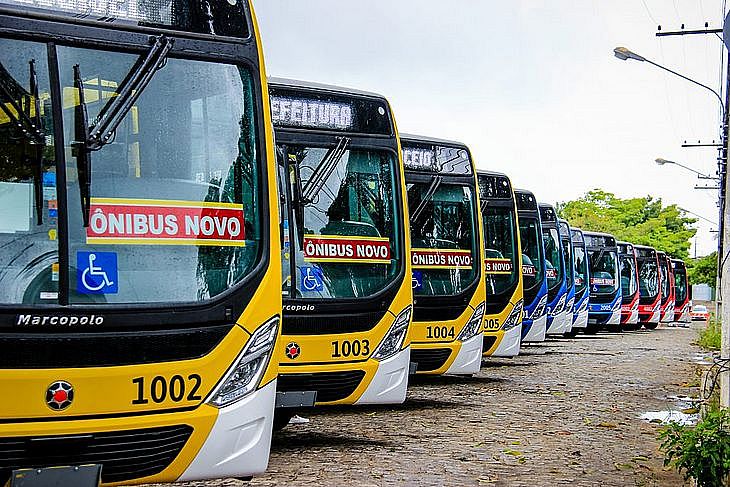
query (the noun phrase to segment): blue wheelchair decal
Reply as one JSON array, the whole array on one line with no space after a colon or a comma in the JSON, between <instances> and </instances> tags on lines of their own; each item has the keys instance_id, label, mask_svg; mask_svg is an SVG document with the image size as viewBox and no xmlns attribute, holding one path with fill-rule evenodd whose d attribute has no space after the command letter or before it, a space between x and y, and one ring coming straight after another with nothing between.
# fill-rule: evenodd
<instances>
[{"instance_id":1,"label":"blue wheelchair decal","mask_svg":"<svg viewBox=\"0 0 730 487\"><path fill-rule=\"evenodd\" d=\"M414 290L419 289L422 287L423 278L423 274L422 271L412 271L412 287Z\"/></svg>"},{"instance_id":2,"label":"blue wheelchair decal","mask_svg":"<svg viewBox=\"0 0 730 487\"><path fill-rule=\"evenodd\" d=\"M324 291L324 280L322 270L316 266L301 266L299 267L302 289L303 291L310 292L319 292Z\"/></svg>"},{"instance_id":3,"label":"blue wheelchair decal","mask_svg":"<svg viewBox=\"0 0 730 487\"><path fill-rule=\"evenodd\" d=\"M117 254L113 252L77 252L77 292L85 294L117 294L119 289L118 280Z\"/></svg>"}]
</instances>

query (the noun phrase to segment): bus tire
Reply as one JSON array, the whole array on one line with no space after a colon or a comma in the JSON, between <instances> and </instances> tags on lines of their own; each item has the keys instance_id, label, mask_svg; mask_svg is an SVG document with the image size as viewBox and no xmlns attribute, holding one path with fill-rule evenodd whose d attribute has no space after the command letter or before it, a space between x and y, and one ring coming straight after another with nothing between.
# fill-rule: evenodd
<instances>
[{"instance_id":1,"label":"bus tire","mask_svg":"<svg viewBox=\"0 0 730 487\"><path fill-rule=\"evenodd\" d=\"M567 338L574 338L576 337L578 333L578 329L577 328L573 328L571 331L567 332L564 333L564 337Z\"/></svg>"},{"instance_id":2,"label":"bus tire","mask_svg":"<svg viewBox=\"0 0 730 487\"><path fill-rule=\"evenodd\" d=\"M653 330L657 328L658 324L659 323L644 323L644 327L649 330Z\"/></svg>"},{"instance_id":3,"label":"bus tire","mask_svg":"<svg viewBox=\"0 0 730 487\"><path fill-rule=\"evenodd\" d=\"M286 427L291 419L296 413L294 410L288 409L277 408L274 412L273 425L273 431L279 431Z\"/></svg>"}]
</instances>

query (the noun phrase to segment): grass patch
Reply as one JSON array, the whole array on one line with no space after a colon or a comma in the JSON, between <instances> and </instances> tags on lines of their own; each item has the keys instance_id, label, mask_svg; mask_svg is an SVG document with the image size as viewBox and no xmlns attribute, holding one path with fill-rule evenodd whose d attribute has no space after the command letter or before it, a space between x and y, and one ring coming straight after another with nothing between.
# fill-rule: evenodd
<instances>
[{"instance_id":1,"label":"grass patch","mask_svg":"<svg viewBox=\"0 0 730 487\"><path fill-rule=\"evenodd\" d=\"M721 329L719 321L714 319L710 319L705 328L699 330L698 337L696 344L705 349L710 350L719 350L721 346Z\"/></svg>"}]
</instances>

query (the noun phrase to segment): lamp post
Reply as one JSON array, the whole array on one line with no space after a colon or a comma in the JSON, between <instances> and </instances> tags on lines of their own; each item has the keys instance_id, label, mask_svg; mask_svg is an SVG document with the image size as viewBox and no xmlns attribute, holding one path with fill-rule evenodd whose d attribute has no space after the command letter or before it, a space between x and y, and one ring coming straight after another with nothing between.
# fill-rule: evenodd
<instances>
[{"instance_id":1,"label":"lamp post","mask_svg":"<svg viewBox=\"0 0 730 487\"><path fill-rule=\"evenodd\" d=\"M656 164L661 165L667 165L665 164L675 165L681 167L698 175L698 179L706 179L719 181L720 178L708 175L680 163L673 161L660 158L655 159Z\"/></svg>"},{"instance_id":2,"label":"lamp post","mask_svg":"<svg viewBox=\"0 0 730 487\"><path fill-rule=\"evenodd\" d=\"M721 326L721 359L730 361L730 265L725 266L724 249L730 247L730 237L725 230L730 222L730 217L726 203L726 193L728 185L728 178L727 165L730 139L728 129L730 123L726 107L730 102L730 62L728 66L728 73L726 81L726 100L724 101L717 91L712 88L635 53L624 47L616 47L613 52L616 57L621 60L633 60L650 64L705 89L712 93L719 101L722 111L722 149L718 164L719 188L719 221L717 294L721 297L716 300L716 316L720 316ZM730 370L720 373L720 407L730 407ZM728 302L728 306L723 305L724 300ZM726 47L730 48L726 38Z\"/></svg>"}]
</instances>

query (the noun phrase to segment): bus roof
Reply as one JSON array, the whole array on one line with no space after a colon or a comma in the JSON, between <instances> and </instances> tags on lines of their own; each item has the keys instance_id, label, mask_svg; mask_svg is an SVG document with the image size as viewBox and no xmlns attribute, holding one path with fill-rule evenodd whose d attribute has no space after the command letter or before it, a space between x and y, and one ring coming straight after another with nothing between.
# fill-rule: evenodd
<instances>
[{"instance_id":1,"label":"bus roof","mask_svg":"<svg viewBox=\"0 0 730 487\"><path fill-rule=\"evenodd\" d=\"M635 244L634 247L638 249L651 250L655 252L656 252L656 249L652 247L644 245Z\"/></svg>"},{"instance_id":2,"label":"bus roof","mask_svg":"<svg viewBox=\"0 0 730 487\"><path fill-rule=\"evenodd\" d=\"M384 96L373 92L333 85L326 84L315 82L275 77L268 77L268 84L276 87L300 89L312 91L325 91L345 95L351 95L375 98L386 100Z\"/></svg>"},{"instance_id":3,"label":"bus roof","mask_svg":"<svg viewBox=\"0 0 730 487\"><path fill-rule=\"evenodd\" d=\"M469 150L467 145L461 142L451 140L441 139L433 137L416 135L400 132L399 135L402 142L422 143L426 143L438 146L449 146L461 148Z\"/></svg>"},{"instance_id":4,"label":"bus roof","mask_svg":"<svg viewBox=\"0 0 730 487\"><path fill-rule=\"evenodd\" d=\"M518 211L532 211L537 212L538 208L536 199L534 195L531 191L523 189L513 189L514 192Z\"/></svg>"},{"instance_id":5,"label":"bus roof","mask_svg":"<svg viewBox=\"0 0 730 487\"><path fill-rule=\"evenodd\" d=\"M575 227L571 227L571 240L575 243L585 244L585 241L583 231L580 229Z\"/></svg>"}]
</instances>

